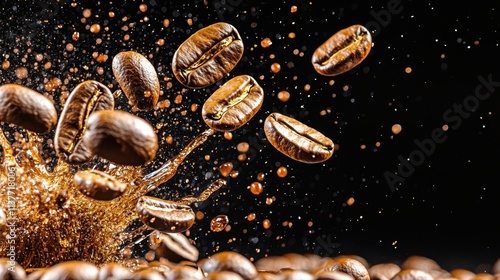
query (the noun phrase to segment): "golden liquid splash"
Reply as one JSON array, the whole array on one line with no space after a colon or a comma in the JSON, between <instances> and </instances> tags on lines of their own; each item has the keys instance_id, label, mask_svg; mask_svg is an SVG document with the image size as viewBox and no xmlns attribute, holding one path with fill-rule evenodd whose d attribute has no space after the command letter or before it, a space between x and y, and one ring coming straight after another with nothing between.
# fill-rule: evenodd
<instances>
[{"instance_id":1,"label":"golden liquid splash","mask_svg":"<svg viewBox=\"0 0 500 280\"><path fill-rule=\"evenodd\" d=\"M135 209L138 198L166 182L175 175L179 166L188 155L215 132L210 129L204 131L188 144L179 154L168 161L156 171L143 176L141 168L130 166L109 166L103 171L128 184L126 191L123 195L111 201L98 201L81 194L73 182L73 176L78 168L59 160L53 171L48 171L37 147L39 140L36 134L28 131L26 139L16 145L15 151L0 128L0 145L3 149L4 160L0 165L0 186L4 186L0 194L0 205L7 207L0 208L0 256L7 256L14 253L17 262L26 269L48 267L64 261L77 260L90 262L97 265L109 262L121 262L125 257L120 253L123 248L134 244L133 240L148 229L145 225L129 233L127 229L137 217ZM226 183L220 178L198 197L189 197L182 199L186 204L204 200Z\"/></svg>"}]
</instances>

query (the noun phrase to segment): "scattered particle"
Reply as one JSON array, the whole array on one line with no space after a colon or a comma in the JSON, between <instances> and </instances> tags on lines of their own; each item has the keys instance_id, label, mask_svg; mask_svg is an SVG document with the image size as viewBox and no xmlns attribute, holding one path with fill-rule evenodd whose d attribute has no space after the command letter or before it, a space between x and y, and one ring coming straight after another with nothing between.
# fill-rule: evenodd
<instances>
[{"instance_id":1,"label":"scattered particle","mask_svg":"<svg viewBox=\"0 0 500 280\"><path fill-rule=\"evenodd\" d=\"M265 174L261 172L257 174L257 180L261 182L264 181L265 177Z\"/></svg>"},{"instance_id":2,"label":"scattered particle","mask_svg":"<svg viewBox=\"0 0 500 280\"><path fill-rule=\"evenodd\" d=\"M146 12L148 8L146 4L143 3L139 5L139 10L142 12Z\"/></svg>"},{"instance_id":3,"label":"scattered particle","mask_svg":"<svg viewBox=\"0 0 500 280\"><path fill-rule=\"evenodd\" d=\"M227 177L233 169L233 164L230 162L224 162L219 168L219 170L222 176Z\"/></svg>"},{"instance_id":4,"label":"scattered particle","mask_svg":"<svg viewBox=\"0 0 500 280\"><path fill-rule=\"evenodd\" d=\"M91 15L92 14L90 9L84 9L83 11L83 15L85 18L89 18Z\"/></svg>"},{"instance_id":5,"label":"scattered particle","mask_svg":"<svg viewBox=\"0 0 500 280\"><path fill-rule=\"evenodd\" d=\"M355 201L353 197L350 197L347 201L347 205L352 206L353 205Z\"/></svg>"},{"instance_id":6,"label":"scattered particle","mask_svg":"<svg viewBox=\"0 0 500 280\"><path fill-rule=\"evenodd\" d=\"M263 185L259 182L252 182L249 188L250 188L250 190L253 194L258 195L262 193L264 188L263 189Z\"/></svg>"},{"instance_id":7,"label":"scattered particle","mask_svg":"<svg viewBox=\"0 0 500 280\"><path fill-rule=\"evenodd\" d=\"M279 92L278 93L278 99L283 102L287 102L288 101L290 97L290 93L287 91L281 91Z\"/></svg>"},{"instance_id":8,"label":"scattered particle","mask_svg":"<svg viewBox=\"0 0 500 280\"><path fill-rule=\"evenodd\" d=\"M249 149L249 144L246 142L240 142L237 146L237 148L238 152L243 153L247 153Z\"/></svg>"},{"instance_id":9,"label":"scattered particle","mask_svg":"<svg viewBox=\"0 0 500 280\"><path fill-rule=\"evenodd\" d=\"M278 177L283 178L287 176L288 172L287 168L284 166L280 166L277 170L276 174L277 174Z\"/></svg>"},{"instance_id":10,"label":"scattered particle","mask_svg":"<svg viewBox=\"0 0 500 280\"><path fill-rule=\"evenodd\" d=\"M412 72L412 68L410 67L406 67L405 70L406 73L409 74Z\"/></svg>"},{"instance_id":11,"label":"scattered particle","mask_svg":"<svg viewBox=\"0 0 500 280\"><path fill-rule=\"evenodd\" d=\"M28 74L28 69L25 67L20 67L15 70L15 76L20 79L24 79L27 78Z\"/></svg>"},{"instance_id":12,"label":"scattered particle","mask_svg":"<svg viewBox=\"0 0 500 280\"><path fill-rule=\"evenodd\" d=\"M267 37L265 38L261 41L261 45L263 48L267 48L271 46L272 44L272 42L270 38Z\"/></svg>"},{"instance_id":13,"label":"scattered particle","mask_svg":"<svg viewBox=\"0 0 500 280\"><path fill-rule=\"evenodd\" d=\"M256 216L256 214L255 213L251 213L247 216L247 220L250 221L251 221L255 220Z\"/></svg>"},{"instance_id":14,"label":"scattered particle","mask_svg":"<svg viewBox=\"0 0 500 280\"><path fill-rule=\"evenodd\" d=\"M91 25L90 30L90 32L96 34L94 33L99 33L101 29L100 25L96 23L96 24Z\"/></svg>"},{"instance_id":15,"label":"scattered particle","mask_svg":"<svg viewBox=\"0 0 500 280\"><path fill-rule=\"evenodd\" d=\"M229 222L229 217L228 219L227 215L217 215L211 220L210 225L210 229L215 232L220 232L224 230L228 224Z\"/></svg>"},{"instance_id":16,"label":"scattered particle","mask_svg":"<svg viewBox=\"0 0 500 280\"><path fill-rule=\"evenodd\" d=\"M281 67L279 63L273 63L271 66L271 71L275 73L278 73L281 69Z\"/></svg>"},{"instance_id":17,"label":"scattered particle","mask_svg":"<svg viewBox=\"0 0 500 280\"><path fill-rule=\"evenodd\" d=\"M391 129L393 134L399 134L401 132L402 128L403 127L399 124L394 124Z\"/></svg>"},{"instance_id":18,"label":"scattered particle","mask_svg":"<svg viewBox=\"0 0 500 280\"><path fill-rule=\"evenodd\" d=\"M271 226L271 221L268 219L264 219L266 220L263 220L262 224L264 229L269 229Z\"/></svg>"}]
</instances>

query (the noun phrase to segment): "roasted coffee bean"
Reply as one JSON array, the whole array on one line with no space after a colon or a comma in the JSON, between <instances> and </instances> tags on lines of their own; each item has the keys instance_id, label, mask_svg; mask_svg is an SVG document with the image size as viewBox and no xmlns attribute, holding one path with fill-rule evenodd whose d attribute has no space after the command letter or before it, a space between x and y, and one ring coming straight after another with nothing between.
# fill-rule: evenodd
<instances>
[{"instance_id":1,"label":"roasted coffee bean","mask_svg":"<svg viewBox=\"0 0 500 280\"><path fill-rule=\"evenodd\" d=\"M334 143L328 138L316 130L294 119L278 113L271 113L266 119L264 125L264 132L269 142L279 151L285 155L295 160L306 163L317 163L322 162L330 158L334 151Z\"/></svg>"},{"instance_id":2,"label":"roasted coffee bean","mask_svg":"<svg viewBox=\"0 0 500 280\"><path fill-rule=\"evenodd\" d=\"M315 280L315 277L309 273L304 271L296 270L285 270L278 273L276 278L274 279L279 280Z\"/></svg>"},{"instance_id":3,"label":"roasted coffee bean","mask_svg":"<svg viewBox=\"0 0 500 280\"><path fill-rule=\"evenodd\" d=\"M114 177L104 172L97 170L87 170L83 171L78 171L74 176L74 184L78 187L79 191L88 196L92 198L97 200L108 201L116 198L123 194L126 188L126 183L121 182Z\"/></svg>"},{"instance_id":4,"label":"roasted coffee bean","mask_svg":"<svg viewBox=\"0 0 500 280\"><path fill-rule=\"evenodd\" d=\"M402 270L403 269L415 269L425 271L437 270L441 269L441 268L437 262L427 257L415 255L411 256L409 256L401 265Z\"/></svg>"},{"instance_id":5,"label":"roasted coffee bean","mask_svg":"<svg viewBox=\"0 0 500 280\"><path fill-rule=\"evenodd\" d=\"M13 260L7 257L3 257L5 258L0 258L0 279L24 280L28 278L26 272L23 267ZM3 247L4 243L1 243ZM14 245L10 245L8 246L12 246Z\"/></svg>"},{"instance_id":6,"label":"roasted coffee bean","mask_svg":"<svg viewBox=\"0 0 500 280\"><path fill-rule=\"evenodd\" d=\"M59 263L51 267L45 272L41 278L41 280L60 280L81 279L96 280L98 276L99 270L96 266L90 263L85 262L81 261L68 261L66 262Z\"/></svg>"},{"instance_id":7,"label":"roasted coffee bean","mask_svg":"<svg viewBox=\"0 0 500 280\"><path fill-rule=\"evenodd\" d=\"M356 280L370 280L369 274L367 268L359 261L353 258L349 257L342 256L338 256L325 263L322 270L329 271L337 271L349 274L351 276Z\"/></svg>"},{"instance_id":8,"label":"roasted coffee bean","mask_svg":"<svg viewBox=\"0 0 500 280\"><path fill-rule=\"evenodd\" d=\"M148 269L141 270L133 273L131 278L128 279L135 280L165 280L165 278L163 275L163 274L152 268L146 268Z\"/></svg>"},{"instance_id":9,"label":"roasted coffee bean","mask_svg":"<svg viewBox=\"0 0 500 280\"><path fill-rule=\"evenodd\" d=\"M242 255L238 253L230 251L224 251L212 255L210 258L202 260L199 264L202 269L205 273L210 273L220 271L231 271L239 274L242 278L246 280L256 277L257 271L253 263Z\"/></svg>"},{"instance_id":10,"label":"roasted coffee bean","mask_svg":"<svg viewBox=\"0 0 500 280\"><path fill-rule=\"evenodd\" d=\"M475 277L476 273L475 273L471 271L470 270L457 268L450 271L450 276L459 280L469 280Z\"/></svg>"},{"instance_id":11,"label":"roasted coffee bean","mask_svg":"<svg viewBox=\"0 0 500 280\"><path fill-rule=\"evenodd\" d=\"M372 266L368 268L369 275L371 280L389 280L397 274L401 269L397 264L391 263L381 263Z\"/></svg>"},{"instance_id":12,"label":"roasted coffee bean","mask_svg":"<svg viewBox=\"0 0 500 280\"><path fill-rule=\"evenodd\" d=\"M346 273L338 271L321 271L319 272L314 274L315 278L316 276L315 280L355 280L352 276Z\"/></svg>"},{"instance_id":13,"label":"roasted coffee bean","mask_svg":"<svg viewBox=\"0 0 500 280\"><path fill-rule=\"evenodd\" d=\"M112 263L107 263L100 267L97 280L108 280L131 279L132 277L132 272L131 272L124 266L118 263Z\"/></svg>"},{"instance_id":14,"label":"roasted coffee bean","mask_svg":"<svg viewBox=\"0 0 500 280\"><path fill-rule=\"evenodd\" d=\"M292 264L291 260L284 256L267 256L269 257L262 258L256 261L255 264L256 269L260 271L277 271L284 268L292 268L293 264Z\"/></svg>"},{"instance_id":15,"label":"roasted coffee bean","mask_svg":"<svg viewBox=\"0 0 500 280\"><path fill-rule=\"evenodd\" d=\"M195 88L200 88L208 86L216 82L222 78L233 69L241 58L244 50L242 39L235 27L227 23L219 22L201 29L192 35L185 41L181 44L174 54L172 64L173 72L178 81L186 87Z\"/></svg>"},{"instance_id":16,"label":"roasted coffee bean","mask_svg":"<svg viewBox=\"0 0 500 280\"><path fill-rule=\"evenodd\" d=\"M55 149L59 157L66 162L73 164L79 164L87 162L94 156L87 146L83 143L82 139L86 128L86 123L91 113L101 110L114 110L114 98L109 88L97 81L89 80L81 83L74 88L65 103L65 105L58 122L54 139Z\"/></svg>"},{"instance_id":17,"label":"roasted coffee bean","mask_svg":"<svg viewBox=\"0 0 500 280\"><path fill-rule=\"evenodd\" d=\"M243 280L243 278L238 274L234 272L230 271L218 271L216 272L208 273L204 280Z\"/></svg>"},{"instance_id":18,"label":"roasted coffee bean","mask_svg":"<svg viewBox=\"0 0 500 280\"><path fill-rule=\"evenodd\" d=\"M185 279L196 280L200 280L204 279L204 275L201 269L185 265L176 265L169 271L165 273L164 273L166 280L176 280Z\"/></svg>"},{"instance_id":19,"label":"roasted coffee bean","mask_svg":"<svg viewBox=\"0 0 500 280\"><path fill-rule=\"evenodd\" d=\"M318 73L325 76L333 76L341 74L350 70L362 62L368 55L372 46L372 38L368 29L360 25L353 25L336 33L320 46L315 51L312 56L312 62L313 66Z\"/></svg>"},{"instance_id":20,"label":"roasted coffee bean","mask_svg":"<svg viewBox=\"0 0 500 280\"><path fill-rule=\"evenodd\" d=\"M160 93L160 87L158 77L155 68L148 59L141 54L133 51L119 52L113 59L112 64L112 70L114 75L122 90L128 99L131 105L136 107L141 110L145 110L152 109L157 104Z\"/></svg>"},{"instance_id":21,"label":"roasted coffee bean","mask_svg":"<svg viewBox=\"0 0 500 280\"><path fill-rule=\"evenodd\" d=\"M391 280L434 280L434 278L429 274L428 273L421 270L413 269L403 269L394 276Z\"/></svg>"},{"instance_id":22,"label":"roasted coffee bean","mask_svg":"<svg viewBox=\"0 0 500 280\"><path fill-rule=\"evenodd\" d=\"M199 252L197 248L190 243L189 239L180 233L167 233L155 232L151 237L155 252L159 256L167 259L171 262L178 263L182 261L189 261L196 262L199 256Z\"/></svg>"},{"instance_id":23,"label":"roasted coffee bean","mask_svg":"<svg viewBox=\"0 0 500 280\"><path fill-rule=\"evenodd\" d=\"M262 271L258 271L257 275L251 280L274 280L278 279L278 275L276 273L272 272Z\"/></svg>"},{"instance_id":24,"label":"roasted coffee bean","mask_svg":"<svg viewBox=\"0 0 500 280\"><path fill-rule=\"evenodd\" d=\"M227 82L214 92L205 102L202 109L202 115L203 119L208 126L215 130L222 131L232 131L242 126L250 120L257 112L261 107L263 103L264 95L263 89L259 86L255 79L247 75L242 75L233 78Z\"/></svg>"},{"instance_id":25,"label":"roasted coffee bean","mask_svg":"<svg viewBox=\"0 0 500 280\"><path fill-rule=\"evenodd\" d=\"M87 122L87 128L83 138L84 143L93 153L106 159L116 164L129 165L143 165L151 161L155 156L158 149L158 139L153 127L143 119L124 111L114 110L103 110L92 113Z\"/></svg>"},{"instance_id":26,"label":"roasted coffee bean","mask_svg":"<svg viewBox=\"0 0 500 280\"><path fill-rule=\"evenodd\" d=\"M40 268L33 271L28 274L26 280L40 280L45 272L50 268L46 267L44 268ZM2 279L1 277L0 279Z\"/></svg>"},{"instance_id":27,"label":"roasted coffee bean","mask_svg":"<svg viewBox=\"0 0 500 280\"><path fill-rule=\"evenodd\" d=\"M162 232L174 233L183 232L189 229L193 224L196 216L190 206L173 202L175 201L163 200L155 197L147 196L142 196L137 203L136 209L140 219L145 225Z\"/></svg>"},{"instance_id":28,"label":"roasted coffee bean","mask_svg":"<svg viewBox=\"0 0 500 280\"><path fill-rule=\"evenodd\" d=\"M0 86L0 122L5 122L14 124L22 127L28 130L38 133L45 133L52 129L57 123L57 112L52 101L43 95L29 88L15 84L5 84Z\"/></svg>"}]
</instances>

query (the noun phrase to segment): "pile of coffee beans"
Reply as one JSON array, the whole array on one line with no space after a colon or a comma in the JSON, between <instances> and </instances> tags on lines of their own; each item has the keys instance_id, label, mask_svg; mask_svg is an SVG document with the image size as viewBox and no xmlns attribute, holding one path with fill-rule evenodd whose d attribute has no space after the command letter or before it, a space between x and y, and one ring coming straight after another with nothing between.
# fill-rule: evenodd
<instances>
[{"instance_id":1,"label":"pile of coffee beans","mask_svg":"<svg viewBox=\"0 0 500 280\"><path fill-rule=\"evenodd\" d=\"M144 259L130 259L122 263L109 263L99 266L89 263L78 261L71 261L60 263L49 268L38 269L27 272L21 266L12 263L6 258L0 260L0 279L59 280L77 279L88 280L122 279L181 280L496 280L500 279L500 258L493 264L490 272L474 272L466 269L456 268L449 271L444 269L435 261L427 257L414 255L401 262L392 262L369 264L363 257L355 255L340 255L333 257L322 257L311 254L304 255L293 253L277 256L269 256L253 262L237 252L227 251L217 253L209 257L198 260L192 260L198 256L192 252L183 255L179 254L188 249L179 247L180 252L168 251L176 262L170 261L166 258L161 257L157 260L149 262Z\"/></svg>"}]
</instances>

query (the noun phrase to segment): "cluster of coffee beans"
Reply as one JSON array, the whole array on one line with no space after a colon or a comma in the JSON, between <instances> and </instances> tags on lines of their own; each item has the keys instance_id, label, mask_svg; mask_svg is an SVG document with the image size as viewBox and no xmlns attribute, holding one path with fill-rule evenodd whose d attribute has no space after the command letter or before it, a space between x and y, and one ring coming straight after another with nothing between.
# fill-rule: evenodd
<instances>
[{"instance_id":1,"label":"cluster of coffee beans","mask_svg":"<svg viewBox=\"0 0 500 280\"><path fill-rule=\"evenodd\" d=\"M17 264L11 264L8 259L0 259L0 279L59 280L79 279L86 280L124 279L159 280L496 280L500 279L500 258L493 264L492 271L476 273L466 269L457 268L449 271L445 270L435 261L429 258L421 256L412 256L399 263L389 262L370 265L364 258L356 255L341 255L333 257L322 257L310 254L305 255L290 253L280 256L269 256L253 262L237 252L227 251L217 253L211 256L197 261L193 259L198 254L190 254L183 257L171 251L177 262L168 261L165 257L148 263L145 259L131 259L121 263L108 263L98 267L89 263L78 261L72 261L60 263L52 267L35 270L29 273Z\"/></svg>"}]
</instances>

